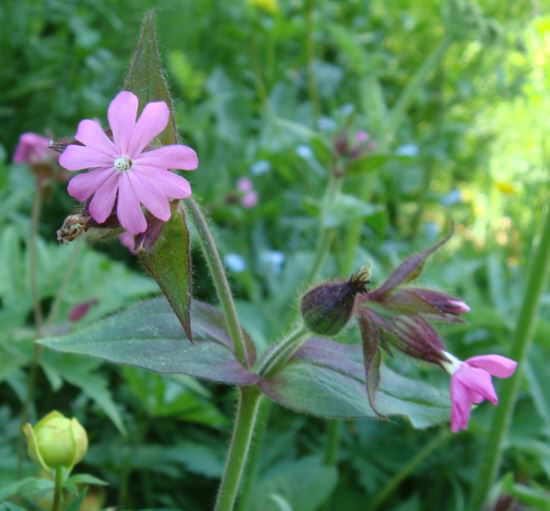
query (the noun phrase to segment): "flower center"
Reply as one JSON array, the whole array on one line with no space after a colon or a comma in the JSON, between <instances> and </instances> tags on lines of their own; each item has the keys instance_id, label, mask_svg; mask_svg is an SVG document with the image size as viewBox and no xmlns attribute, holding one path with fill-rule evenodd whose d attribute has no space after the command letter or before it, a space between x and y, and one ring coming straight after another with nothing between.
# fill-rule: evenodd
<instances>
[{"instance_id":1,"label":"flower center","mask_svg":"<svg viewBox=\"0 0 550 511\"><path fill-rule=\"evenodd\" d=\"M129 157L125 156L121 156L121 157L116 158L114 162L114 166L117 170L121 171L125 171L130 169L132 165L132 162Z\"/></svg>"}]
</instances>

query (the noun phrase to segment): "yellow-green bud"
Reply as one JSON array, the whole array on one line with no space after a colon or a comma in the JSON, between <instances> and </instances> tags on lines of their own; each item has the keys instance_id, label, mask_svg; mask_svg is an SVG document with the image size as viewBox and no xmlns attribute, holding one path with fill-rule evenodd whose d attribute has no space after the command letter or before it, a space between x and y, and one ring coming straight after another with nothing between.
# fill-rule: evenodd
<instances>
[{"instance_id":1,"label":"yellow-green bud","mask_svg":"<svg viewBox=\"0 0 550 511\"><path fill-rule=\"evenodd\" d=\"M85 430L75 418L69 419L56 411L52 411L40 420L34 427L29 422L22 427L27 440L29 456L35 460L46 470L50 470L63 467L70 470L84 457L88 447L88 438Z\"/></svg>"}]
</instances>

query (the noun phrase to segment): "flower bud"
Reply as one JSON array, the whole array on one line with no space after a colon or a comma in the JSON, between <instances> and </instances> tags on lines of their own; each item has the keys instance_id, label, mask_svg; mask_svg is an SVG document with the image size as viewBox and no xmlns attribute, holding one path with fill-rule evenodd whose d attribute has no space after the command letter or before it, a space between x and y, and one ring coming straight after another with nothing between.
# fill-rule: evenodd
<instances>
[{"instance_id":1,"label":"flower bud","mask_svg":"<svg viewBox=\"0 0 550 511\"><path fill-rule=\"evenodd\" d=\"M419 288L404 288L391 293L383 298L382 302L384 306L393 311L407 314L424 313L442 317L451 316L459 316L470 311L468 305L461 300L441 292Z\"/></svg>"},{"instance_id":2,"label":"flower bud","mask_svg":"<svg viewBox=\"0 0 550 511\"><path fill-rule=\"evenodd\" d=\"M88 441L86 432L76 418L69 419L56 411L52 411L38 422L34 427L29 422L22 427L27 440L29 456L35 460L46 470L56 469L61 467L71 470L84 456L88 447Z\"/></svg>"},{"instance_id":3,"label":"flower bud","mask_svg":"<svg viewBox=\"0 0 550 511\"><path fill-rule=\"evenodd\" d=\"M367 292L368 272L364 271L352 276L349 280L342 282L328 282L314 288L304 295L301 302L301 311L306 326L313 332L322 335L335 335L340 332L349 320L352 314L356 295Z\"/></svg>"}]
</instances>

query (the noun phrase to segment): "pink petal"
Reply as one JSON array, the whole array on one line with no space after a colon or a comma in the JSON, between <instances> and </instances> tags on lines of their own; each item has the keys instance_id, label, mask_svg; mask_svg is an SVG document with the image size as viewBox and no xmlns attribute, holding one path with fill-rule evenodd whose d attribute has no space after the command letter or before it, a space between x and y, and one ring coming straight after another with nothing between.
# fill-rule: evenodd
<instances>
[{"instance_id":1,"label":"pink petal","mask_svg":"<svg viewBox=\"0 0 550 511\"><path fill-rule=\"evenodd\" d=\"M147 223L142 211L138 197L131 183L127 172L120 173L119 189L117 205L117 216L122 226L131 234L138 234L145 231L147 227Z\"/></svg>"},{"instance_id":2,"label":"pink petal","mask_svg":"<svg viewBox=\"0 0 550 511\"><path fill-rule=\"evenodd\" d=\"M149 181L142 178L137 172L130 172L128 177L140 201L150 213L151 213L157 218L165 222L170 218L171 214L169 200L158 188L153 181Z\"/></svg>"},{"instance_id":3,"label":"pink petal","mask_svg":"<svg viewBox=\"0 0 550 511\"><path fill-rule=\"evenodd\" d=\"M492 384L491 377L485 370L476 368L471 366L467 363L463 363L455 373L453 378L475 393L479 394L490 401L494 404L497 404L498 398Z\"/></svg>"},{"instance_id":4,"label":"pink petal","mask_svg":"<svg viewBox=\"0 0 550 511\"><path fill-rule=\"evenodd\" d=\"M88 208L91 215L97 223L103 223L112 213L119 186L120 173L114 172L98 189L95 193L90 203Z\"/></svg>"},{"instance_id":5,"label":"pink petal","mask_svg":"<svg viewBox=\"0 0 550 511\"><path fill-rule=\"evenodd\" d=\"M176 144L178 145L169 145L140 154L133 162L137 165L151 166L163 169L176 169L193 170L197 168L198 164L198 158L194 150L184 145Z\"/></svg>"},{"instance_id":6,"label":"pink petal","mask_svg":"<svg viewBox=\"0 0 550 511\"><path fill-rule=\"evenodd\" d=\"M138 97L131 92L127 91L121 91L111 102L108 109L108 116L109 124L113 133L113 138L116 146L121 154L128 155L129 151L129 144L135 127L138 105Z\"/></svg>"},{"instance_id":7,"label":"pink petal","mask_svg":"<svg viewBox=\"0 0 550 511\"><path fill-rule=\"evenodd\" d=\"M511 376L516 369L518 363L513 360L499 355L482 355L469 358L465 362L474 367L482 369L494 376L501 378L507 378Z\"/></svg>"},{"instance_id":8,"label":"pink petal","mask_svg":"<svg viewBox=\"0 0 550 511\"><path fill-rule=\"evenodd\" d=\"M97 169L74 176L70 181L67 188L69 195L82 202L86 200L98 190L101 186L113 173L113 169L109 169L101 168L102 169Z\"/></svg>"},{"instance_id":9,"label":"pink petal","mask_svg":"<svg viewBox=\"0 0 550 511\"><path fill-rule=\"evenodd\" d=\"M136 246L135 240L135 236L127 232L122 232L124 233L120 234L118 238L122 245L124 245L131 253L135 254L136 253L135 244Z\"/></svg>"},{"instance_id":10,"label":"pink petal","mask_svg":"<svg viewBox=\"0 0 550 511\"><path fill-rule=\"evenodd\" d=\"M149 102L143 110L135 126L129 146L129 155L133 158L137 158L146 146L165 129L169 121L170 113L168 107L164 101Z\"/></svg>"},{"instance_id":11,"label":"pink petal","mask_svg":"<svg viewBox=\"0 0 550 511\"><path fill-rule=\"evenodd\" d=\"M171 199L183 199L191 196L191 187L188 181L184 178L168 170L160 170L156 168L149 167L140 167L136 169L134 165L134 171L138 173L149 182L153 182L162 193Z\"/></svg>"},{"instance_id":12,"label":"pink petal","mask_svg":"<svg viewBox=\"0 0 550 511\"><path fill-rule=\"evenodd\" d=\"M472 403L470 399L470 396L467 390L461 383L453 377L451 380L451 402L452 406L451 413L451 431L456 432L466 428L469 421Z\"/></svg>"},{"instance_id":13,"label":"pink petal","mask_svg":"<svg viewBox=\"0 0 550 511\"><path fill-rule=\"evenodd\" d=\"M91 148L103 153L112 159L116 158L117 154L113 143L107 136L98 121L86 119L80 122L78 128L75 138L80 142Z\"/></svg>"},{"instance_id":14,"label":"pink petal","mask_svg":"<svg viewBox=\"0 0 550 511\"><path fill-rule=\"evenodd\" d=\"M84 169L101 167L104 168L111 167L114 161L106 155L92 148L78 145L69 145L59 157L59 164L66 169L71 171Z\"/></svg>"}]
</instances>

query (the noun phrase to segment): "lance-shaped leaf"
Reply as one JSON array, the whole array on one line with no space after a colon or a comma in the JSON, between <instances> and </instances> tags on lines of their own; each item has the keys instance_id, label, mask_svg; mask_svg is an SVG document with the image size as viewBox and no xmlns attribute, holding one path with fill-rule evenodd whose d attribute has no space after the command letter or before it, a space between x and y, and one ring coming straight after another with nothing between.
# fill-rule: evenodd
<instances>
[{"instance_id":1,"label":"lance-shaped leaf","mask_svg":"<svg viewBox=\"0 0 550 511\"><path fill-rule=\"evenodd\" d=\"M390 292L398 286L409 281L413 280L418 277L421 272L426 259L437 250L451 238L452 232L431 247L420 252L410 256L402 263L397 267L380 287L369 293L369 299L374 300L380 300L386 294Z\"/></svg>"},{"instance_id":2,"label":"lance-shaped leaf","mask_svg":"<svg viewBox=\"0 0 550 511\"><path fill-rule=\"evenodd\" d=\"M144 265L155 280L166 297L181 323L188 338L192 340L192 331L190 323L191 285L191 263L190 240L183 208L173 208L170 220L163 225L161 233L152 249L143 251L140 258ZM153 145L163 145L176 144L178 139L173 111L173 104L163 72L158 48L154 11L149 11L144 17L139 38L124 85L125 89L133 92L138 96L141 109L150 101L164 101L170 109L170 118L166 128L155 140Z\"/></svg>"},{"instance_id":3,"label":"lance-shaped leaf","mask_svg":"<svg viewBox=\"0 0 550 511\"><path fill-rule=\"evenodd\" d=\"M191 294L191 281L192 275L190 249L190 237L182 208L174 208L171 217L163 226L160 234L150 251L144 250L139 253L139 259L157 283L168 300L174 312L178 318L189 340L193 339L192 335L190 314Z\"/></svg>"},{"instance_id":4,"label":"lance-shaped leaf","mask_svg":"<svg viewBox=\"0 0 550 511\"><path fill-rule=\"evenodd\" d=\"M193 320L194 343L184 338L179 321L164 298L156 298L135 305L122 312L102 320L87 328L77 331L66 336L41 339L39 343L58 351L93 356L116 363L132 365L161 373L176 374L186 374L215 381L239 385L253 384L258 380L258 376L244 368L236 359L232 350L232 344L229 337L223 328L223 318L219 312L209 305L196 301L192 302L191 313Z\"/></svg>"},{"instance_id":5,"label":"lance-shaped leaf","mask_svg":"<svg viewBox=\"0 0 550 511\"><path fill-rule=\"evenodd\" d=\"M270 378L259 382L260 387L265 394L278 403L296 411L326 418L343 418L373 417L377 415L370 405L365 388L366 383L361 348L356 345L343 345L325 338L315 337L310 339L298 350L293 359L285 368ZM442 391L422 381L416 380L401 375L382 365L380 372L380 384L375 397L377 409L381 414L389 416L402 416L408 419L414 427L423 428L448 420L450 409L447 391Z\"/></svg>"}]
</instances>

